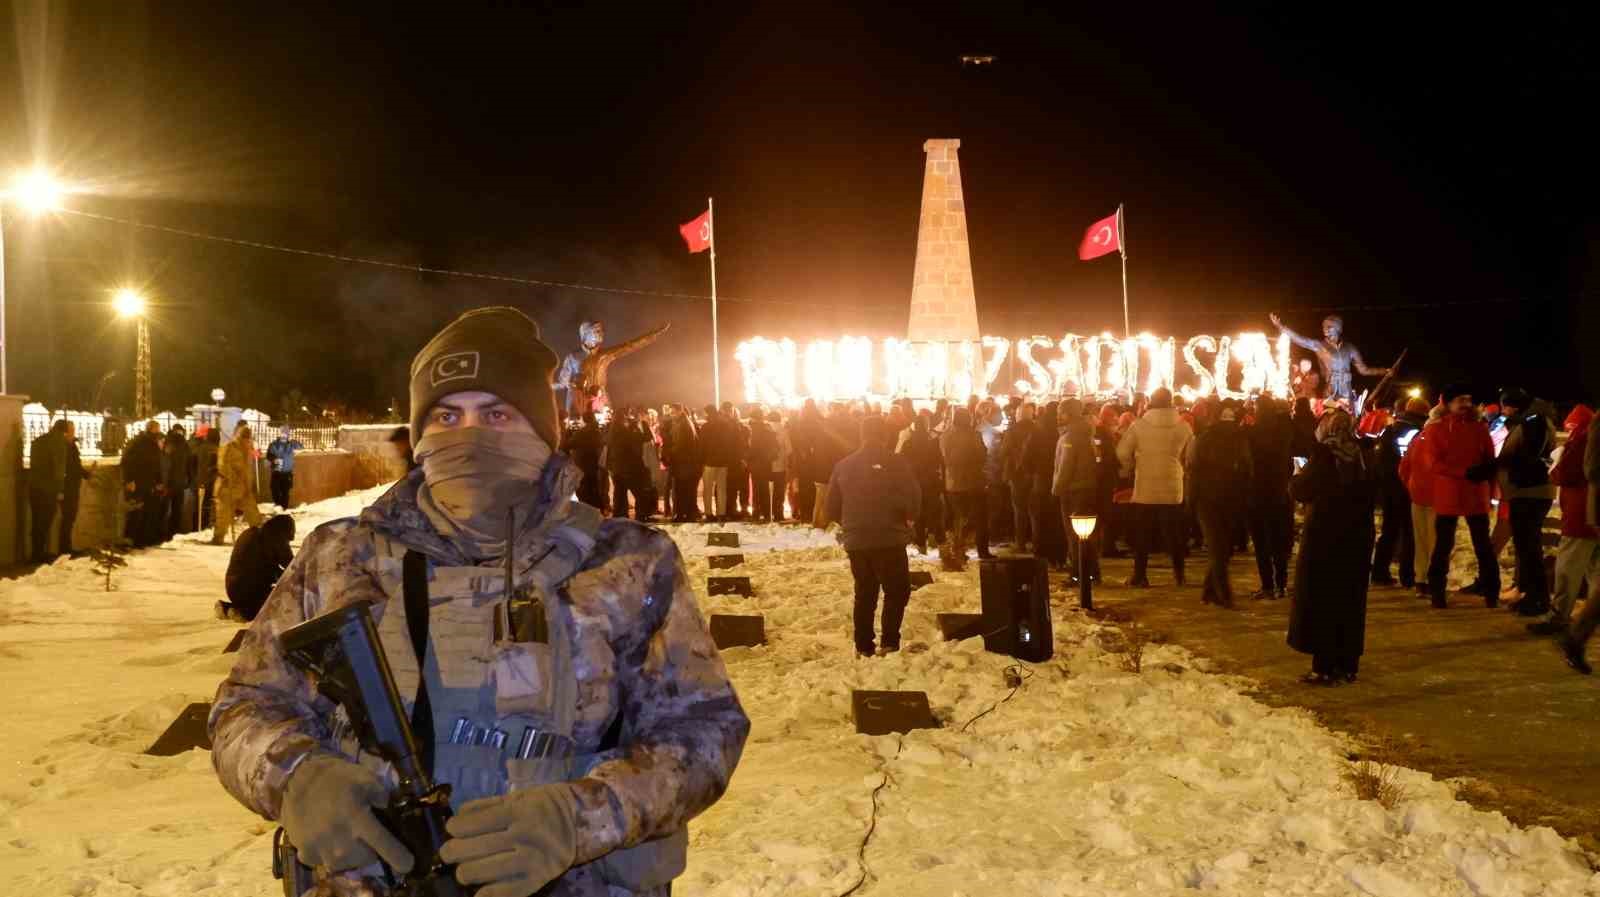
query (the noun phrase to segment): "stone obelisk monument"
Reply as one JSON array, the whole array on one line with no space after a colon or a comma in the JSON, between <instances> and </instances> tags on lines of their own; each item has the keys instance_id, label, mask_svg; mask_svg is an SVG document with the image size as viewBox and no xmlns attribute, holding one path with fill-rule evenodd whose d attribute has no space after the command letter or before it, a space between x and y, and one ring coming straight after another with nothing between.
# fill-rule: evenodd
<instances>
[{"instance_id":1,"label":"stone obelisk monument","mask_svg":"<svg viewBox=\"0 0 1600 897\"><path fill-rule=\"evenodd\" d=\"M926 159L907 338L912 341L976 341L980 339L958 155L959 139L931 139L924 143Z\"/></svg>"}]
</instances>

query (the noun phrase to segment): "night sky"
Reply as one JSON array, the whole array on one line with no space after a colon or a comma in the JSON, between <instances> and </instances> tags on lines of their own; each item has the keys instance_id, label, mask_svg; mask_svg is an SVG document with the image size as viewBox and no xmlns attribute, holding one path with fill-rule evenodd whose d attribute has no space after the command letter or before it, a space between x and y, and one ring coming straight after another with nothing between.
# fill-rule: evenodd
<instances>
[{"instance_id":1,"label":"night sky","mask_svg":"<svg viewBox=\"0 0 1600 897\"><path fill-rule=\"evenodd\" d=\"M1374 366L1410 346L1409 376L1470 379L1482 391L1516 382L1561 401L1600 396L1600 220L1591 124L1597 91L1593 14L1533 8L1406 18L1391 6L1231 15L1153 9L1071 18L992 3L963 18L926 4L868 12L797 3L760 8L665 4L548 12L451 4L399 15L390 4L20 3L11 8L0 50L0 161L8 171L38 161L93 191L70 199L70 208L192 231L425 266L669 293L707 293L707 257L687 255L675 229L716 197L725 395L738 383L731 347L745 336L902 335L911 282L925 138L959 136L979 312L984 332L1010 336L1120 328L1120 272L1114 257L1082 264L1074 252L1085 226L1126 203L1133 327L1179 336L1266 328L1270 310L1307 333L1333 307ZM699 300L540 287L377 268L192 239L65 214L32 220L5 210L11 389L58 404L89 405L102 374L115 370L100 404L132 406L133 333L106 306L113 287L137 283L159 304L152 319L156 404L187 406L219 385L240 401L276 413L287 391L376 413L405 400L406 365L428 335L466 307L503 302L529 311L559 354L576 348L578 321L601 316L613 341L670 320L670 337L612 369L614 401L709 400L709 303ZM992 66L962 67L961 54L994 54Z\"/></svg>"}]
</instances>

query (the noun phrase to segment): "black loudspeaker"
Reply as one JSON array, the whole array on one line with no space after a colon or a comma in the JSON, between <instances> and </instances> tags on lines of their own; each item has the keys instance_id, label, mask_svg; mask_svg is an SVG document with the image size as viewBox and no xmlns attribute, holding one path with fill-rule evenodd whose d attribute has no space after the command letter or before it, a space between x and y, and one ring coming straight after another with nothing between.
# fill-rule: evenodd
<instances>
[{"instance_id":1,"label":"black loudspeaker","mask_svg":"<svg viewBox=\"0 0 1600 897\"><path fill-rule=\"evenodd\" d=\"M753 647L766 644L764 629L764 617L759 615L732 615L712 614L709 620L709 630L715 644L720 649L735 647Z\"/></svg>"},{"instance_id":2,"label":"black loudspeaker","mask_svg":"<svg viewBox=\"0 0 1600 897\"><path fill-rule=\"evenodd\" d=\"M710 569L718 570L725 569L730 569L744 563L744 556L741 554L723 554L721 555L712 555L708 556L708 564Z\"/></svg>"},{"instance_id":3,"label":"black loudspeaker","mask_svg":"<svg viewBox=\"0 0 1600 897\"><path fill-rule=\"evenodd\" d=\"M910 572L909 577L909 583L913 592L920 588L933 584L934 580L932 572L924 570L915 570Z\"/></svg>"},{"instance_id":4,"label":"black loudspeaker","mask_svg":"<svg viewBox=\"0 0 1600 897\"><path fill-rule=\"evenodd\" d=\"M212 748L207 727L207 721L212 707L211 703L190 703L144 753L153 756L173 756L196 748L208 751Z\"/></svg>"},{"instance_id":5,"label":"black loudspeaker","mask_svg":"<svg viewBox=\"0 0 1600 897\"><path fill-rule=\"evenodd\" d=\"M1048 572L1045 560L1031 555L981 560L979 568L984 647L988 651L1012 656L1027 662L1044 662L1053 656L1053 634L1050 614Z\"/></svg>"},{"instance_id":6,"label":"black loudspeaker","mask_svg":"<svg viewBox=\"0 0 1600 897\"><path fill-rule=\"evenodd\" d=\"M706 534L708 547L740 547L738 532L710 532Z\"/></svg>"},{"instance_id":7,"label":"black loudspeaker","mask_svg":"<svg viewBox=\"0 0 1600 897\"><path fill-rule=\"evenodd\" d=\"M938 613L935 619L944 641L957 641L980 636L986 631L983 626L983 617L979 614Z\"/></svg>"},{"instance_id":8,"label":"black loudspeaker","mask_svg":"<svg viewBox=\"0 0 1600 897\"><path fill-rule=\"evenodd\" d=\"M707 578L707 594L713 596L735 594L747 597L753 596L753 590L749 576L712 576Z\"/></svg>"},{"instance_id":9,"label":"black loudspeaker","mask_svg":"<svg viewBox=\"0 0 1600 897\"><path fill-rule=\"evenodd\" d=\"M883 735L893 733L904 733L921 728L940 728L939 722L933 715L925 692L903 691L857 691L852 692L852 719L857 733L869 735Z\"/></svg>"}]
</instances>

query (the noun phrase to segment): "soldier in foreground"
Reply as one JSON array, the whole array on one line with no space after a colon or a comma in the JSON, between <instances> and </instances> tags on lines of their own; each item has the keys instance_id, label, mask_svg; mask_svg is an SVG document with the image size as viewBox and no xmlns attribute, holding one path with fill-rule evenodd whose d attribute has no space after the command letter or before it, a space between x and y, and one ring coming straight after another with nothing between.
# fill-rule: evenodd
<instances>
[{"instance_id":1,"label":"soldier in foreground","mask_svg":"<svg viewBox=\"0 0 1600 897\"><path fill-rule=\"evenodd\" d=\"M424 346L411 367L412 430L419 467L356 518L326 524L312 533L246 636L237 666L220 688L210 720L214 765L224 786L247 807L280 823L304 864L316 866L317 894L384 894L415 859L375 813L396 783L394 769L360 745L345 709L329 701L284 655L278 636L296 624L359 601L372 601L377 633L431 777L452 787L448 838L438 856L482 897L525 897L554 882L550 895L666 894L685 864L687 822L723 795L750 727L703 622L678 549L665 534L573 501L579 474L567 457L553 453L558 425L551 376L558 362L531 320L512 308L484 308L463 315ZM541 745L531 759L525 741Z\"/></svg>"}]
</instances>

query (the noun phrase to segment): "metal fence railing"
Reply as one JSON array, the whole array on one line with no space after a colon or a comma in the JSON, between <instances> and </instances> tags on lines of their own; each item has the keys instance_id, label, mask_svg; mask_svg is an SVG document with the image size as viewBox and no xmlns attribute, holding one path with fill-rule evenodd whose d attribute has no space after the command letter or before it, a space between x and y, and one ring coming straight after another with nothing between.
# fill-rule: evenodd
<instances>
[{"instance_id":1,"label":"metal fence railing","mask_svg":"<svg viewBox=\"0 0 1600 897\"><path fill-rule=\"evenodd\" d=\"M201 406L192 407L187 415L164 412L148 419L124 420L96 413L65 410L51 410L39 403L29 403L22 410L24 465L30 460L32 441L48 432L57 420L68 419L74 424L80 455L85 461L119 456L127 440L144 429L149 420L156 421L163 433L170 431L174 425L180 425L192 436L199 428L217 426L227 413L224 409ZM239 413L239 421L250 426L257 434L271 433L270 416L258 411L246 410ZM337 427L325 429L334 434L330 442L336 441Z\"/></svg>"},{"instance_id":2,"label":"metal fence railing","mask_svg":"<svg viewBox=\"0 0 1600 897\"><path fill-rule=\"evenodd\" d=\"M304 450L331 450L338 447L339 427L299 427L289 426L290 439L300 442ZM257 435L257 445L263 450L282 433L283 427L274 427Z\"/></svg>"}]
</instances>

